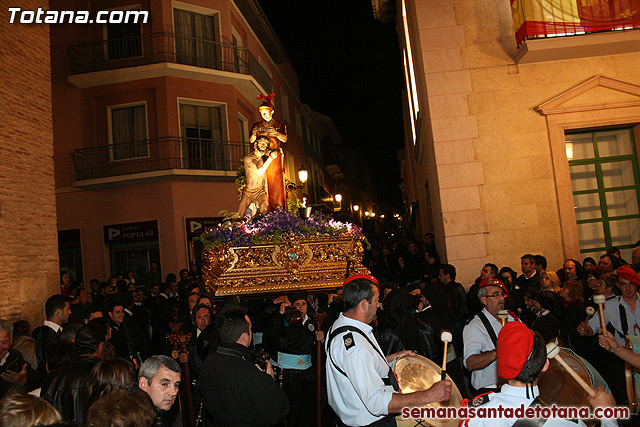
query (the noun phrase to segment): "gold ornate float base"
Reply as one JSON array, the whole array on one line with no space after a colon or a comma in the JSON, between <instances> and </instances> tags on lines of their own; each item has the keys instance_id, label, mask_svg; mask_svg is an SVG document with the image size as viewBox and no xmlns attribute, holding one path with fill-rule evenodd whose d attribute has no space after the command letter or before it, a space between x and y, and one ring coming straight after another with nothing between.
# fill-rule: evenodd
<instances>
[{"instance_id":1,"label":"gold ornate float base","mask_svg":"<svg viewBox=\"0 0 640 427\"><path fill-rule=\"evenodd\" d=\"M355 271L366 274L370 273L362 264L363 249L360 240L350 236L336 239L324 238L290 238L277 245L256 245L249 247L237 247L220 245L204 252L203 276L208 292L216 296L260 294L301 290L320 290L340 287L344 281L348 262L351 275Z\"/></svg>"}]
</instances>

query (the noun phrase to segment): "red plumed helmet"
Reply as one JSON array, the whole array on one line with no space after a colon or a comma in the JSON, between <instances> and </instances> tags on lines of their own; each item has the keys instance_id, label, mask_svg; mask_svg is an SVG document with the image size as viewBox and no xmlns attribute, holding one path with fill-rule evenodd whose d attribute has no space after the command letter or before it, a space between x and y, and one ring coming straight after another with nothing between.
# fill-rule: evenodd
<instances>
[{"instance_id":1,"label":"red plumed helmet","mask_svg":"<svg viewBox=\"0 0 640 427\"><path fill-rule=\"evenodd\" d=\"M257 95L257 98L262 100L264 101L261 105L260 107L269 107L273 108L272 101L275 96L275 93L270 93L266 96L262 94Z\"/></svg>"}]
</instances>

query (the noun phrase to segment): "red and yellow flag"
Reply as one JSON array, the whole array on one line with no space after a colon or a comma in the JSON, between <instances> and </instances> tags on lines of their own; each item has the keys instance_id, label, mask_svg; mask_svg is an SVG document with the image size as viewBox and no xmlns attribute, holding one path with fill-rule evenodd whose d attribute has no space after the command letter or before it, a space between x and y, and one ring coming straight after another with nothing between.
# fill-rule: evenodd
<instances>
[{"instance_id":1,"label":"red and yellow flag","mask_svg":"<svg viewBox=\"0 0 640 427\"><path fill-rule=\"evenodd\" d=\"M640 0L511 0L512 13L514 22L514 28L518 45L528 36L551 35L564 35L588 32L595 32L615 29L640 27Z\"/></svg>"}]
</instances>

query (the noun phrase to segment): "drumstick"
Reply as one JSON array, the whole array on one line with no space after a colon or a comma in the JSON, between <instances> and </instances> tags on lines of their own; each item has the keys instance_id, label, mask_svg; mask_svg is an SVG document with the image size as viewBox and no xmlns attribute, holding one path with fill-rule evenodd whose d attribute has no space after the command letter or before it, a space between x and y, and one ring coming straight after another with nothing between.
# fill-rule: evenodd
<instances>
[{"instance_id":1,"label":"drumstick","mask_svg":"<svg viewBox=\"0 0 640 427\"><path fill-rule=\"evenodd\" d=\"M606 324L604 314L604 304L606 301L606 299L604 295L596 294L598 295L594 295L593 299L594 303L598 304L599 314L600 314L601 330L604 331L606 330Z\"/></svg>"},{"instance_id":2,"label":"drumstick","mask_svg":"<svg viewBox=\"0 0 640 427\"><path fill-rule=\"evenodd\" d=\"M443 330L441 334L441 340L443 341L444 345L444 349L442 367L441 380L445 380L446 379L446 375L447 353L447 349L448 343L452 341L452 336L451 332L447 330Z\"/></svg>"},{"instance_id":3,"label":"drumstick","mask_svg":"<svg viewBox=\"0 0 640 427\"><path fill-rule=\"evenodd\" d=\"M501 322L502 326L505 326L507 322L509 315L508 311L506 310L501 310L498 312L498 316Z\"/></svg>"},{"instance_id":4,"label":"drumstick","mask_svg":"<svg viewBox=\"0 0 640 427\"><path fill-rule=\"evenodd\" d=\"M586 312L587 316L585 322L585 323L588 322L591 317L595 314L595 310L593 307L589 306L586 308Z\"/></svg>"},{"instance_id":5,"label":"drumstick","mask_svg":"<svg viewBox=\"0 0 640 427\"><path fill-rule=\"evenodd\" d=\"M576 373L574 369L565 362L560 355L560 347L554 342L547 344L546 349L548 358L551 359L555 358L586 392L592 397L596 394L593 389Z\"/></svg>"}]
</instances>

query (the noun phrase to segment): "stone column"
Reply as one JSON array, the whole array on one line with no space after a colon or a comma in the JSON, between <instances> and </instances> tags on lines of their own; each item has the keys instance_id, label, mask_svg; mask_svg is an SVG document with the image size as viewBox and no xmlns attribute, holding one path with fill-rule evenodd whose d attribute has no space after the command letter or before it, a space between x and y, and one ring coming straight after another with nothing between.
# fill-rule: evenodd
<instances>
[{"instance_id":1,"label":"stone column","mask_svg":"<svg viewBox=\"0 0 640 427\"><path fill-rule=\"evenodd\" d=\"M0 177L0 317L14 321L20 319L27 319L33 328L43 322L44 302L48 297L59 291L59 285L53 151L53 136L49 24L9 23L9 13L5 7L0 20L0 33L4 42L0 61ZM16 3L22 10L35 11L39 8L49 10L49 1L25 0Z\"/></svg>"}]
</instances>

